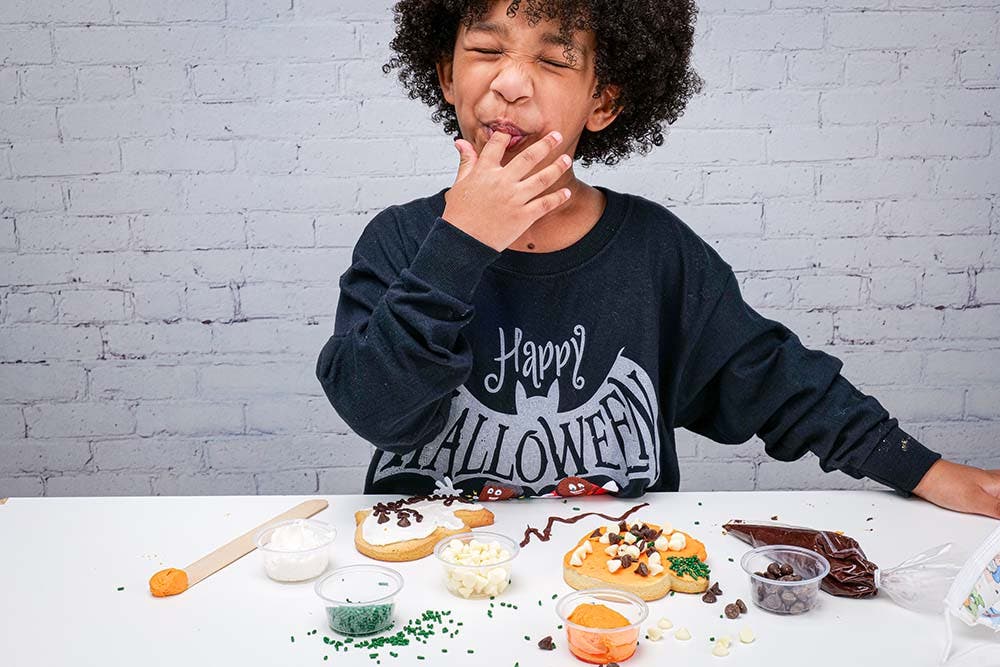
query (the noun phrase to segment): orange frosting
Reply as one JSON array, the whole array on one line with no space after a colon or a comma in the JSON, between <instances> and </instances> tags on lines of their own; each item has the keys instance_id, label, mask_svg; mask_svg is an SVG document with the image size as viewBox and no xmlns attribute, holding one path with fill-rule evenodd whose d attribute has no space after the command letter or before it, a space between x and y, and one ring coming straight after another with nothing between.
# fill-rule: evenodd
<instances>
[{"instance_id":1,"label":"orange frosting","mask_svg":"<svg viewBox=\"0 0 1000 667\"><path fill-rule=\"evenodd\" d=\"M636 649L639 633L638 627L615 632L589 632L567 625L567 634L571 652L579 659L596 664L603 664L623 661L632 656ZM576 607L567 619L572 623L598 630L605 630L617 628L625 628L630 625L629 620L620 613L600 604L585 603Z\"/></svg>"},{"instance_id":2,"label":"orange frosting","mask_svg":"<svg viewBox=\"0 0 1000 667\"><path fill-rule=\"evenodd\" d=\"M570 622L591 628L608 629L623 627L630 625L628 619L620 613L601 604L593 603L583 603L576 607L568 618Z\"/></svg>"},{"instance_id":3,"label":"orange frosting","mask_svg":"<svg viewBox=\"0 0 1000 667\"><path fill-rule=\"evenodd\" d=\"M565 569L573 569L582 574L609 582L624 581L631 580L637 582L649 581L649 579L637 574L634 566L627 569L623 568L612 574L607 568L607 561L610 557L604 552L608 544L601 543L599 537L591 537L589 532L574 548L566 552L563 558L563 565ZM704 544L682 531L674 531L684 534L686 539L686 548L680 551L660 550L661 562L665 567L669 567L669 557L681 557L696 556L703 562L707 560L707 552ZM570 561L574 550L589 540L593 550L583 561L582 566L571 566ZM643 550L638 559L633 559L633 563L647 562L648 558ZM655 524L648 522L644 524L656 530L660 527ZM685 575L685 579L691 580L691 576ZM598 529L603 533L606 529L602 528ZM667 576L665 571L659 576Z\"/></svg>"},{"instance_id":4,"label":"orange frosting","mask_svg":"<svg viewBox=\"0 0 1000 667\"><path fill-rule=\"evenodd\" d=\"M150 590L153 596L160 597L171 596L184 592L188 587L188 577L186 572L182 569L168 568L157 572L150 578L149 582Z\"/></svg>"}]
</instances>

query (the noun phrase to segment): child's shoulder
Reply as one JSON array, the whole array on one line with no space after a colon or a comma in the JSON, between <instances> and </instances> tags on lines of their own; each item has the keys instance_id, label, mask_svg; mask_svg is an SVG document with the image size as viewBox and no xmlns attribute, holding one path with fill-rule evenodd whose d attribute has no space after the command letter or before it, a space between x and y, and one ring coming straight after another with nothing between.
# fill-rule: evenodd
<instances>
[{"instance_id":1,"label":"child's shoulder","mask_svg":"<svg viewBox=\"0 0 1000 667\"><path fill-rule=\"evenodd\" d=\"M406 263L414 256L433 225L436 219L444 210L444 193L447 187L433 194L390 205L375 214L363 229L354 250L366 253L376 252L385 256L394 257L401 263Z\"/></svg>"},{"instance_id":2,"label":"child's shoulder","mask_svg":"<svg viewBox=\"0 0 1000 667\"><path fill-rule=\"evenodd\" d=\"M668 206L638 194L621 192L617 194L629 200L629 214L626 227L637 241L668 255L679 255L683 257L700 256L717 256L715 250L687 223Z\"/></svg>"}]
</instances>

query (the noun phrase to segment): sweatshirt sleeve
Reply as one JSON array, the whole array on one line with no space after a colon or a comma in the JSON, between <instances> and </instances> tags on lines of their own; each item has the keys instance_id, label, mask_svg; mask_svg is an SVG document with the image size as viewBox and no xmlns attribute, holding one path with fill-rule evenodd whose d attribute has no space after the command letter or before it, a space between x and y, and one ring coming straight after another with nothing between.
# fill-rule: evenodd
<instances>
[{"instance_id":1,"label":"sweatshirt sleeve","mask_svg":"<svg viewBox=\"0 0 1000 667\"><path fill-rule=\"evenodd\" d=\"M691 280L700 287L688 293L712 295L697 309L684 338L692 343L681 363L676 424L721 443L740 444L756 434L764 441L767 455L782 461L795 461L810 451L817 455L823 471L839 470L855 478L868 477L908 496L930 466L941 457L902 430L876 399L863 393L841 375L842 362L834 356L804 347L797 336L781 323L764 318L743 301L733 270L706 245L702 246L703 262L696 263L717 275Z\"/></svg>"},{"instance_id":2,"label":"sweatshirt sleeve","mask_svg":"<svg viewBox=\"0 0 1000 667\"><path fill-rule=\"evenodd\" d=\"M319 354L315 372L332 406L356 433L381 449L393 452L406 452L423 445L442 429L449 415L452 392L466 380L472 369L471 347L461 332L473 316L472 298L485 269L499 253L438 216L410 262L406 257L406 247L394 206L379 213L366 228L353 251L352 264L340 279L340 294L333 333Z\"/></svg>"}]
</instances>

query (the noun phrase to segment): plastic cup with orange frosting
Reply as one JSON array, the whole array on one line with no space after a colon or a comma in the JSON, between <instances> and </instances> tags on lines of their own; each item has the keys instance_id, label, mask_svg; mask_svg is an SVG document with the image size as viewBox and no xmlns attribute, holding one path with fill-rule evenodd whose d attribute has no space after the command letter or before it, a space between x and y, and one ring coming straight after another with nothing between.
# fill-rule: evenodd
<instances>
[{"instance_id":1,"label":"plastic cup with orange frosting","mask_svg":"<svg viewBox=\"0 0 1000 667\"><path fill-rule=\"evenodd\" d=\"M568 593L557 602L556 611L562 621L567 633L567 642L573 655L583 661L594 664L619 663L633 656L637 648L641 625L648 616L648 606L641 598L629 592L612 589L592 589Z\"/></svg>"}]
</instances>

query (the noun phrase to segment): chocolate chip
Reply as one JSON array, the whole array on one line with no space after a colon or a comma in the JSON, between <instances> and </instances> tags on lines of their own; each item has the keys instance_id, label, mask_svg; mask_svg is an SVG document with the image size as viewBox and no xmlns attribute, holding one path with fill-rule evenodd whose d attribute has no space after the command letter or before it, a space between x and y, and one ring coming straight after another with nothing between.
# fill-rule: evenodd
<instances>
[{"instance_id":1,"label":"chocolate chip","mask_svg":"<svg viewBox=\"0 0 1000 667\"><path fill-rule=\"evenodd\" d=\"M609 543L613 545L619 543L622 539L620 533L609 533Z\"/></svg>"},{"instance_id":2,"label":"chocolate chip","mask_svg":"<svg viewBox=\"0 0 1000 667\"><path fill-rule=\"evenodd\" d=\"M627 523L624 520L619 523L619 532L624 533L629 531L629 527Z\"/></svg>"},{"instance_id":3,"label":"chocolate chip","mask_svg":"<svg viewBox=\"0 0 1000 667\"><path fill-rule=\"evenodd\" d=\"M735 603L741 613L747 613L748 609L746 603L741 599L737 599Z\"/></svg>"},{"instance_id":4,"label":"chocolate chip","mask_svg":"<svg viewBox=\"0 0 1000 667\"><path fill-rule=\"evenodd\" d=\"M651 546L646 550L647 557L648 556L652 556L656 551L655 547Z\"/></svg>"},{"instance_id":5,"label":"chocolate chip","mask_svg":"<svg viewBox=\"0 0 1000 667\"><path fill-rule=\"evenodd\" d=\"M397 522L398 526L403 527L408 527L411 525L409 520L404 516L399 518Z\"/></svg>"},{"instance_id":6,"label":"chocolate chip","mask_svg":"<svg viewBox=\"0 0 1000 667\"><path fill-rule=\"evenodd\" d=\"M786 576L782 576L777 580L782 581L795 581L795 579L793 575L784 575Z\"/></svg>"},{"instance_id":7,"label":"chocolate chip","mask_svg":"<svg viewBox=\"0 0 1000 667\"><path fill-rule=\"evenodd\" d=\"M777 516L779 515L775 515L771 516L771 518L772 521L777 521L779 517Z\"/></svg>"},{"instance_id":8,"label":"chocolate chip","mask_svg":"<svg viewBox=\"0 0 1000 667\"><path fill-rule=\"evenodd\" d=\"M771 562L767 568L767 572L775 578L781 576L781 567L777 563Z\"/></svg>"},{"instance_id":9,"label":"chocolate chip","mask_svg":"<svg viewBox=\"0 0 1000 667\"><path fill-rule=\"evenodd\" d=\"M719 586L718 582L715 582L711 585L710 590L717 596L721 596L723 593L720 587Z\"/></svg>"},{"instance_id":10,"label":"chocolate chip","mask_svg":"<svg viewBox=\"0 0 1000 667\"><path fill-rule=\"evenodd\" d=\"M636 573L644 577L648 576L649 570L646 563L640 563L636 570Z\"/></svg>"},{"instance_id":11,"label":"chocolate chip","mask_svg":"<svg viewBox=\"0 0 1000 667\"><path fill-rule=\"evenodd\" d=\"M717 597L712 590L708 590L702 597L702 601L706 603L713 604L717 601Z\"/></svg>"},{"instance_id":12,"label":"chocolate chip","mask_svg":"<svg viewBox=\"0 0 1000 667\"><path fill-rule=\"evenodd\" d=\"M626 569L630 567L632 563L632 557L626 554L620 557L622 568Z\"/></svg>"},{"instance_id":13,"label":"chocolate chip","mask_svg":"<svg viewBox=\"0 0 1000 667\"><path fill-rule=\"evenodd\" d=\"M735 619L739 617L741 612L739 608L736 604L729 604L725 606L724 611L725 616L729 619Z\"/></svg>"},{"instance_id":14,"label":"chocolate chip","mask_svg":"<svg viewBox=\"0 0 1000 667\"><path fill-rule=\"evenodd\" d=\"M538 647L543 650L550 651L556 649L555 645L551 636L546 636L538 642Z\"/></svg>"},{"instance_id":15,"label":"chocolate chip","mask_svg":"<svg viewBox=\"0 0 1000 667\"><path fill-rule=\"evenodd\" d=\"M601 537L602 534L600 529L595 529L591 535L589 536L592 538L597 538Z\"/></svg>"},{"instance_id":16,"label":"chocolate chip","mask_svg":"<svg viewBox=\"0 0 1000 667\"><path fill-rule=\"evenodd\" d=\"M780 573L782 576L793 575L794 571L793 567L788 563L780 565Z\"/></svg>"},{"instance_id":17,"label":"chocolate chip","mask_svg":"<svg viewBox=\"0 0 1000 667\"><path fill-rule=\"evenodd\" d=\"M377 523L379 524L383 524L389 521L390 519L387 513L382 513L378 515Z\"/></svg>"}]
</instances>

